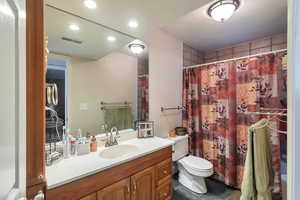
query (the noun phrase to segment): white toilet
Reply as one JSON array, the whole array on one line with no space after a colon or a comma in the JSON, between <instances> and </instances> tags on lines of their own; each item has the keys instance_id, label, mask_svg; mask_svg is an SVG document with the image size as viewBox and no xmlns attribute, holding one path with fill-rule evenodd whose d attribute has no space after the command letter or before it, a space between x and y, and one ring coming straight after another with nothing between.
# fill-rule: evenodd
<instances>
[{"instance_id":1,"label":"white toilet","mask_svg":"<svg viewBox=\"0 0 300 200\"><path fill-rule=\"evenodd\" d=\"M184 136L179 136L172 138L168 138L174 141L172 158L173 162L177 162L179 174L179 182L186 187L192 191L196 193L200 193L202 194L207 192L207 186L206 188L205 178L211 176L213 173L213 164L207 160L197 157L188 154L188 135Z\"/></svg>"}]
</instances>

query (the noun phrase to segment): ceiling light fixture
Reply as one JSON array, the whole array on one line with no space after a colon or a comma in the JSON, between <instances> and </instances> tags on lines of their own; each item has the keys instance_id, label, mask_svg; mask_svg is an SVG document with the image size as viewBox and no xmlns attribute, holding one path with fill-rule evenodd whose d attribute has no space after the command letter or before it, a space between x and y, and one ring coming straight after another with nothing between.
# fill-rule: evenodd
<instances>
[{"instance_id":1,"label":"ceiling light fixture","mask_svg":"<svg viewBox=\"0 0 300 200\"><path fill-rule=\"evenodd\" d=\"M141 44L135 43L131 43L133 44L129 44L129 46L128 46L130 50L131 50L133 54L141 54L145 48L145 46Z\"/></svg>"},{"instance_id":2,"label":"ceiling light fixture","mask_svg":"<svg viewBox=\"0 0 300 200\"><path fill-rule=\"evenodd\" d=\"M91 9L95 9L97 6L96 2L93 0L84 0L84 4L87 8Z\"/></svg>"},{"instance_id":3,"label":"ceiling light fixture","mask_svg":"<svg viewBox=\"0 0 300 200\"><path fill-rule=\"evenodd\" d=\"M72 31L79 31L80 29L80 27L76 24L70 24L69 27Z\"/></svg>"},{"instance_id":4,"label":"ceiling light fixture","mask_svg":"<svg viewBox=\"0 0 300 200\"><path fill-rule=\"evenodd\" d=\"M112 42L116 41L116 38L113 36L108 36L107 39L108 41Z\"/></svg>"},{"instance_id":5,"label":"ceiling light fixture","mask_svg":"<svg viewBox=\"0 0 300 200\"><path fill-rule=\"evenodd\" d=\"M137 21L131 20L130 22L129 20L128 26L131 28L137 28L139 24L138 23Z\"/></svg>"},{"instance_id":6,"label":"ceiling light fixture","mask_svg":"<svg viewBox=\"0 0 300 200\"><path fill-rule=\"evenodd\" d=\"M223 22L230 18L239 7L240 5L240 0L219 0L211 5L208 9L208 15L214 19L214 20L219 22Z\"/></svg>"}]
</instances>

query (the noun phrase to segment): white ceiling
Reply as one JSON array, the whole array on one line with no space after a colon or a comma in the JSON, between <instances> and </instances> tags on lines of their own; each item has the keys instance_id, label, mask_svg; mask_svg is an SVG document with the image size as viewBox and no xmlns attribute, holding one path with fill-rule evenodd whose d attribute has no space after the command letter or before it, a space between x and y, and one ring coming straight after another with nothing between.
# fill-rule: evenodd
<instances>
[{"instance_id":1,"label":"white ceiling","mask_svg":"<svg viewBox=\"0 0 300 200\"><path fill-rule=\"evenodd\" d=\"M214 21L207 16L206 11L209 2L214 2L211 0L95 0L97 3L97 9L91 10L83 6L83 0L72 0L72 4L69 0L46 0L46 3L59 8L118 30L141 39L155 29L160 28L180 39L189 45L200 50L206 50L225 47L229 45L254 39L272 34L286 32L287 20L287 0L241 0L242 4L234 16L224 23L219 23ZM127 23L132 19L139 21L139 27L136 29L128 28Z\"/></svg>"},{"instance_id":2,"label":"white ceiling","mask_svg":"<svg viewBox=\"0 0 300 200\"><path fill-rule=\"evenodd\" d=\"M72 15L68 14L53 8L46 6L45 13L45 21L46 33L49 41L48 46L49 50L53 53L86 58L93 59L98 59L114 51L117 51L124 47L126 49L129 43L135 40L135 38L119 33L93 23L87 21ZM69 24L77 24L81 29L77 31L73 31L69 29ZM62 37L66 37L75 40L82 41L82 43L80 44L63 40L62 41ZM113 42L108 41L107 38L109 36L114 36L117 40Z\"/></svg>"},{"instance_id":3,"label":"white ceiling","mask_svg":"<svg viewBox=\"0 0 300 200\"><path fill-rule=\"evenodd\" d=\"M282 33L287 31L287 0L241 0L241 6L233 16L228 21L221 23L215 21L208 17L206 11L209 5L204 6L180 18L174 23L165 26L163 29L182 40L189 45L200 50L207 50L226 47L226 46L255 39L266 36L278 33Z\"/></svg>"},{"instance_id":4,"label":"white ceiling","mask_svg":"<svg viewBox=\"0 0 300 200\"><path fill-rule=\"evenodd\" d=\"M180 17L206 4L209 0L95 0L97 3L97 8L93 10L84 7L83 0L46 0L46 3L64 10L74 13L83 17L126 33L142 39L144 34L147 34L153 30L174 22ZM132 29L127 26L128 22L133 19L139 21L139 27L136 29Z\"/></svg>"}]
</instances>

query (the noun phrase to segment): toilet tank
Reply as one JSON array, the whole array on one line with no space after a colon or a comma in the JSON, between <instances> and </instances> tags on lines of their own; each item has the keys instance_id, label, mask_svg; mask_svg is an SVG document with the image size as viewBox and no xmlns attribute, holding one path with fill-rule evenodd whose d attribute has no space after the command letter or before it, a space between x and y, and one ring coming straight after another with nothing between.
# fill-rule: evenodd
<instances>
[{"instance_id":1,"label":"toilet tank","mask_svg":"<svg viewBox=\"0 0 300 200\"><path fill-rule=\"evenodd\" d=\"M179 136L167 138L169 139L173 141L174 141L172 157L173 162L174 161L176 161L185 156L188 154L188 135L184 135L186 136Z\"/></svg>"}]
</instances>

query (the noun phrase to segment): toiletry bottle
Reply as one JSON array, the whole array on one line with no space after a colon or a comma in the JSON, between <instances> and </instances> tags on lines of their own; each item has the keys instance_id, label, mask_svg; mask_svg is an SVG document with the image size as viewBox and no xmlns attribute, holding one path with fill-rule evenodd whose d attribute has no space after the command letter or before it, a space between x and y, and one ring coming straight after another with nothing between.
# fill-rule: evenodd
<instances>
[{"instance_id":1,"label":"toiletry bottle","mask_svg":"<svg viewBox=\"0 0 300 200\"><path fill-rule=\"evenodd\" d=\"M74 155L72 156L76 155L76 147L77 149L76 144L76 139L74 138L72 138L70 144L71 155Z\"/></svg>"},{"instance_id":2,"label":"toiletry bottle","mask_svg":"<svg viewBox=\"0 0 300 200\"><path fill-rule=\"evenodd\" d=\"M97 152L97 141L94 135L91 140L90 147L90 151L93 152Z\"/></svg>"},{"instance_id":3,"label":"toiletry bottle","mask_svg":"<svg viewBox=\"0 0 300 200\"><path fill-rule=\"evenodd\" d=\"M82 136L82 131L79 127L78 131L78 135L77 133L78 138L81 138Z\"/></svg>"},{"instance_id":4,"label":"toiletry bottle","mask_svg":"<svg viewBox=\"0 0 300 200\"><path fill-rule=\"evenodd\" d=\"M91 139L91 135L88 131L86 134L86 139L90 141Z\"/></svg>"},{"instance_id":5,"label":"toiletry bottle","mask_svg":"<svg viewBox=\"0 0 300 200\"><path fill-rule=\"evenodd\" d=\"M69 158L70 154L70 145L69 136L68 129L67 131L65 125L63 128L63 157L65 158Z\"/></svg>"}]
</instances>

